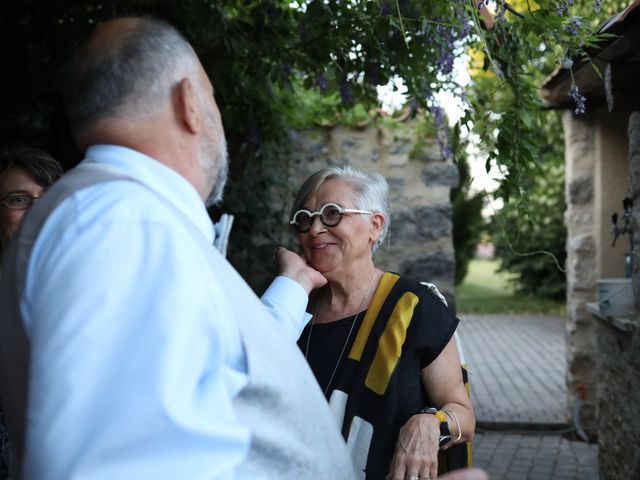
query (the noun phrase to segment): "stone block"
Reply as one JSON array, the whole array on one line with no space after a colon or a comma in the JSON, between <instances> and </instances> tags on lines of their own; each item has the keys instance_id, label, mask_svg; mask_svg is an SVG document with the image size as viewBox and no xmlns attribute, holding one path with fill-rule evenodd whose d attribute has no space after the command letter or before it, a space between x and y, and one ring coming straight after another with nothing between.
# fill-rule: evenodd
<instances>
[{"instance_id":1,"label":"stone block","mask_svg":"<svg viewBox=\"0 0 640 480\"><path fill-rule=\"evenodd\" d=\"M390 189L400 189L404 187L405 185L405 178L401 176L390 176L386 178L386 179Z\"/></svg>"},{"instance_id":2,"label":"stone block","mask_svg":"<svg viewBox=\"0 0 640 480\"><path fill-rule=\"evenodd\" d=\"M596 361L592 352L587 353L583 352L578 354L574 350L573 360L568 368L568 372L573 376L574 380L578 380L585 384L592 383L595 378L597 378L596 373ZM597 390L595 388L590 392L586 392L589 396ZM584 391L588 390L586 387Z\"/></svg>"},{"instance_id":3,"label":"stone block","mask_svg":"<svg viewBox=\"0 0 640 480\"><path fill-rule=\"evenodd\" d=\"M429 148L411 152L411 160L429 164L434 163L438 163L442 162L442 156L439 149L433 149Z\"/></svg>"},{"instance_id":4,"label":"stone block","mask_svg":"<svg viewBox=\"0 0 640 480\"><path fill-rule=\"evenodd\" d=\"M411 145L409 141L405 140L396 140L389 145L389 155L399 155L408 156L411 149Z\"/></svg>"},{"instance_id":5,"label":"stone block","mask_svg":"<svg viewBox=\"0 0 640 480\"><path fill-rule=\"evenodd\" d=\"M587 178L576 178L571 181L568 186L568 203L572 205L584 205L592 202L593 198L593 180L591 176Z\"/></svg>"},{"instance_id":6,"label":"stone block","mask_svg":"<svg viewBox=\"0 0 640 480\"><path fill-rule=\"evenodd\" d=\"M438 205L431 207L424 207L420 208L415 212L417 231L422 240L432 240L451 235L452 229L452 208L448 205Z\"/></svg>"},{"instance_id":7,"label":"stone block","mask_svg":"<svg viewBox=\"0 0 640 480\"><path fill-rule=\"evenodd\" d=\"M418 280L426 280L438 284L442 281L452 284L453 280L455 265L455 260L453 254L434 251L417 258L404 261L400 268L400 274Z\"/></svg>"},{"instance_id":8,"label":"stone block","mask_svg":"<svg viewBox=\"0 0 640 480\"><path fill-rule=\"evenodd\" d=\"M370 150L370 158L373 163L377 163L380 159L381 155L380 148L376 147L375 147Z\"/></svg>"},{"instance_id":9,"label":"stone block","mask_svg":"<svg viewBox=\"0 0 640 480\"><path fill-rule=\"evenodd\" d=\"M422 180L426 186L444 185L453 188L457 187L459 183L459 172L457 166L451 163L431 163L425 167L422 173Z\"/></svg>"},{"instance_id":10,"label":"stone block","mask_svg":"<svg viewBox=\"0 0 640 480\"><path fill-rule=\"evenodd\" d=\"M640 197L640 152L629 155L629 168L630 194L635 201Z\"/></svg>"},{"instance_id":11,"label":"stone block","mask_svg":"<svg viewBox=\"0 0 640 480\"><path fill-rule=\"evenodd\" d=\"M586 258L581 261L571 262L570 273L568 277L568 285L572 291L589 292L595 292L595 278L594 274L595 270L595 260L592 256L591 258Z\"/></svg>"},{"instance_id":12,"label":"stone block","mask_svg":"<svg viewBox=\"0 0 640 480\"><path fill-rule=\"evenodd\" d=\"M405 168L408 162L407 157L399 155L392 156L386 156L386 166L390 169L395 169L400 170Z\"/></svg>"},{"instance_id":13,"label":"stone block","mask_svg":"<svg viewBox=\"0 0 640 480\"><path fill-rule=\"evenodd\" d=\"M359 148L362 146L362 142L358 139L354 137L348 137L343 139L340 143L340 149L343 150L347 150L352 149Z\"/></svg>"},{"instance_id":14,"label":"stone block","mask_svg":"<svg viewBox=\"0 0 640 480\"><path fill-rule=\"evenodd\" d=\"M392 218L394 241L403 244L436 240L437 239L451 235L452 226L451 215L451 206L435 205L437 206L426 206L410 211L403 211L395 213Z\"/></svg>"},{"instance_id":15,"label":"stone block","mask_svg":"<svg viewBox=\"0 0 640 480\"><path fill-rule=\"evenodd\" d=\"M629 141L629 155L640 155L640 112L634 112L629 115L628 126L627 130Z\"/></svg>"},{"instance_id":16,"label":"stone block","mask_svg":"<svg viewBox=\"0 0 640 480\"><path fill-rule=\"evenodd\" d=\"M591 256L595 254L596 249L595 245L595 241L592 234L583 234L581 235L576 235L570 238L568 244L568 250L573 252L577 252Z\"/></svg>"},{"instance_id":17,"label":"stone block","mask_svg":"<svg viewBox=\"0 0 640 480\"><path fill-rule=\"evenodd\" d=\"M565 216L565 224L568 229L577 229L586 227L593 228L593 210L585 208L575 208L567 212Z\"/></svg>"}]
</instances>

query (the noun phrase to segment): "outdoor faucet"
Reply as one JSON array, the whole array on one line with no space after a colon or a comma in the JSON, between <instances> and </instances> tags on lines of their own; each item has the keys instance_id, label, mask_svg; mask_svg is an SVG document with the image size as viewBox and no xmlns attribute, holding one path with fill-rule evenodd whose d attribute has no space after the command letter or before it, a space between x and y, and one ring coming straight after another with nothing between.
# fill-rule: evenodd
<instances>
[{"instance_id":1,"label":"outdoor faucet","mask_svg":"<svg viewBox=\"0 0 640 480\"><path fill-rule=\"evenodd\" d=\"M625 253L625 277L630 278L632 274L633 262L633 231L631 223L633 203L630 197L625 197L623 200L623 211L621 217L622 223L622 227L618 227L618 216L617 212L612 214L612 224L610 231L613 236L612 246L615 246L617 238L621 235L628 234L630 245L629 252Z\"/></svg>"},{"instance_id":2,"label":"outdoor faucet","mask_svg":"<svg viewBox=\"0 0 640 480\"><path fill-rule=\"evenodd\" d=\"M611 217L612 219L612 225L610 229L610 231L613 236L612 247L615 247L616 242L618 237L621 233L621 231L617 224L618 220L618 215L617 213L613 213Z\"/></svg>"}]
</instances>

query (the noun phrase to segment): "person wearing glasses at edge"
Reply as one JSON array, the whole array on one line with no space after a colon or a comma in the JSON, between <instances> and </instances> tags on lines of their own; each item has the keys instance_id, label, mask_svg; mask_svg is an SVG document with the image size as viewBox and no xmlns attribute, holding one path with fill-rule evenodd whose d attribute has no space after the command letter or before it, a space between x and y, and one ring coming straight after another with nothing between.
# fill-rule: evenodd
<instances>
[{"instance_id":1,"label":"person wearing glasses at edge","mask_svg":"<svg viewBox=\"0 0 640 480\"><path fill-rule=\"evenodd\" d=\"M59 163L46 152L31 148L23 147L6 150L0 153L0 257L11 239L17 231L23 217L33 202L39 198L46 189L59 179L62 174L62 169Z\"/></svg>"},{"instance_id":2,"label":"person wearing glasses at edge","mask_svg":"<svg viewBox=\"0 0 640 480\"><path fill-rule=\"evenodd\" d=\"M304 256L309 265L324 275L329 283L311 293L308 310L313 317L301 334L298 343L331 407L361 478L403 480L434 480L438 474L467 466L467 443L472 439L475 426L473 409L464 385L458 353L453 335L459 321L434 292L417 281L377 269L372 256L388 232L390 221L387 181L379 174L363 172L347 165L326 167L315 173L302 185L293 204L289 223L295 229Z\"/></svg>"},{"instance_id":3,"label":"person wearing glasses at edge","mask_svg":"<svg viewBox=\"0 0 640 480\"><path fill-rule=\"evenodd\" d=\"M59 163L46 152L32 148L23 147L0 151L0 275L1 273L2 255L11 239L17 231L24 215L35 200L39 198L46 189L59 179L62 174L62 169ZM0 398L0 478L10 478L9 465L9 447L2 406Z\"/></svg>"}]
</instances>

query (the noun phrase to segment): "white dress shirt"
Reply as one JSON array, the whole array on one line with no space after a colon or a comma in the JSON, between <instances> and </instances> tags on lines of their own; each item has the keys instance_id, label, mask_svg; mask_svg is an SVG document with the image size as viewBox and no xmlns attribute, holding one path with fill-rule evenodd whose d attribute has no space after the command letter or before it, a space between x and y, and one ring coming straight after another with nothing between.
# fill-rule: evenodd
<instances>
[{"instance_id":1,"label":"white dress shirt","mask_svg":"<svg viewBox=\"0 0 640 480\"><path fill-rule=\"evenodd\" d=\"M61 203L48 218L34 246L28 268L21 311L31 351L24 476L33 479L175 479L236 478L234 473L250 447L250 432L234 411L233 400L247 383L247 364L241 334L233 317L228 288L244 289L233 297L245 296L256 317L264 318L264 307L252 304L255 297L246 283L238 284L236 271L212 248L210 253L223 271L213 271L202 249L192 248L194 231L213 243L214 230L199 194L182 176L145 155L123 147L102 145L89 148L84 163L116 170L138 181L109 181L77 191ZM286 277L278 277L262 299L274 314L274 329L280 328L294 342L304 325L307 296L301 286ZM189 232L177 212L197 228ZM160 194L167 202L157 201Z\"/></svg>"}]
</instances>

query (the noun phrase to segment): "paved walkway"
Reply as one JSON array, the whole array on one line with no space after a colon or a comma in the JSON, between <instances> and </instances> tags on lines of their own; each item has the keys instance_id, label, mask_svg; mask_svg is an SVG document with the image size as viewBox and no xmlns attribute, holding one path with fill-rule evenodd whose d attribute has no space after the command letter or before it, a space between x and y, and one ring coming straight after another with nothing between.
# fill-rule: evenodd
<instances>
[{"instance_id":1,"label":"paved walkway","mask_svg":"<svg viewBox=\"0 0 640 480\"><path fill-rule=\"evenodd\" d=\"M565 321L563 317L530 315L524 316L498 315L460 315L461 323L458 329L469 368L471 395L477 418L477 427L473 455L474 465L486 469L492 480L598 480L597 446L572 440L571 429L565 417L566 387L564 378L566 365L565 348Z\"/></svg>"}]
</instances>

